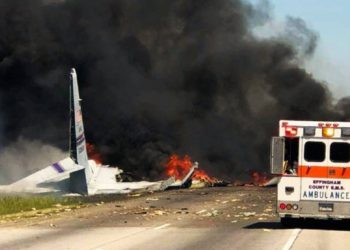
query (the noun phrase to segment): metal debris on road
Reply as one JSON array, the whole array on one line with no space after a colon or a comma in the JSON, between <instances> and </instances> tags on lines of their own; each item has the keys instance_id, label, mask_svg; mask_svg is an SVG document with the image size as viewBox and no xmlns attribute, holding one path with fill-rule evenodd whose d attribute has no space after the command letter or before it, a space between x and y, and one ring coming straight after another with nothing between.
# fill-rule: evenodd
<instances>
[{"instance_id":1,"label":"metal debris on road","mask_svg":"<svg viewBox=\"0 0 350 250\"><path fill-rule=\"evenodd\" d=\"M195 213L199 215L208 211L206 209L202 209L204 210L201 210Z\"/></svg>"},{"instance_id":2,"label":"metal debris on road","mask_svg":"<svg viewBox=\"0 0 350 250\"><path fill-rule=\"evenodd\" d=\"M134 214L147 214L147 211L136 211L138 212L134 212Z\"/></svg>"},{"instance_id":3,"label":"metal debris on road","mask_svg":"<svg viewBox=\"0 0 350 250\"><path fill-rule=\"evenodd\" d=\"M255 216L256 212L245 212L242 214L246 217L248 217Z\"/></svg>"},{"instance_id":4,"label":"metal debris on road","mask_svg":"<svg viewBox=\"0 0 350 250\"><path fill-rule=\"evenodd\" d=\"M132 194L128 194L128 196L133 197L137 197L141 196L141 193L134 193Z\"/></svg>"},{"instance_id":5,"label":"metal debris on road","mask_svg":"<svg viewBox=\"0 0 350 250\"><path fill-rule=\"evenodd\" d=\"M166 212L161 210L155 210L154 213L156 215L162 215L166 214Z\"/></svg>"},{"instance_id":6,"label":"metal debris on road","mask_svg":"<svg viewBox=\"0 0 350 250\"><path fill-rule=\"evenodd\" d=\"M160 199L155 197L154 198L150 197L150 198L145 199L148 201L157 201Z\"/></svg>"}]
</instances>

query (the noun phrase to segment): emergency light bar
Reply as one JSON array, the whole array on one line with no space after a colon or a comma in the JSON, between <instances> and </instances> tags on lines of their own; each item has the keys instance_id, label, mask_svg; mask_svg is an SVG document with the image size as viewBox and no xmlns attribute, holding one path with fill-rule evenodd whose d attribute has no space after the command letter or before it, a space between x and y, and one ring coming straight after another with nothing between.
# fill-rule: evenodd
<instances>
[{"instance_id":1,"label":"emergency light bar","mask_svg":"<svg viewBox=\"0 0 350 250\"><path fill-rule=\"evenodd\" d=\"M279 125L279 136L292 137L300 137L304 136L320 138L335 138L350 137L350 122L341 122L319 121L306 121L284 120L280 120Z\"/></svg>"}]
</instances>

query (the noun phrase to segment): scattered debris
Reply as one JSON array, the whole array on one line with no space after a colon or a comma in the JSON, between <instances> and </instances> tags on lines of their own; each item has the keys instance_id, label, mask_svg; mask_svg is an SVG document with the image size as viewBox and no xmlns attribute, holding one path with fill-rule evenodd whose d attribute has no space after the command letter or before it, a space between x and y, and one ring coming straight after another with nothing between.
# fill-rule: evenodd
<instances>
[{"instance_id":1,"label":"scattered debris","mask_svg":"<svg viewBox=\"0 0 350 250\"><path fill-rule=\"evenodd\" d=\"M166 214L166 212L161 210L155 210L154 213L156 215L162 215Z\"/></svg>"},{"instance_id":2,"label":"scattered debris","mask_svg":"<svg viewBox=\"0 0 350 250\"><path fill-rule=\"evenodd\" d=\"M248 217L255 216L256 212L245 212L242 214L246 217Z\"/></svg>"},{"instance_id":3,"label":"scattered debris","mask_svg":"<svg viewBox=\"0 0 350 250\"><path fill-rule=\"evenodd\" d=\"M147 211L138 211L133 214L147 214Z\"/></svg>"},{"instance_id":4,"label":"scattered debris","mask_svg":"<svg viewBox=\"0 0 350 250\"><path fill-rule=\"evenodd\" d=\"M212 210L212 216L216 216L220 214L218 210Z\"/></svg>"},{"instance_id":5,"label":"scattered debris","mask_svg":"<svg viewBox=\"0 0 350 250\"><path fill-rule=\"evenodd\" d=\"M128 196L133 197L137 197L141 196L141 193L131 193L133 194L128 194Z\"/></svg>"},{"instance_id":6,"label":"scattered debris","mask_svg":"<svg viewBox=\"0 0 350 250\"><path fill-rule=\"evenodd\" d=\"M153 197L155 198L150 197L150 198L145 199L148 201L157 201L160 199L158 198L157 198Z\"/></svg>"},{"instance_id":7,"label":"scattered debris","mask_svg":"<svg viewBox=\"0 0 350 250\"><path fill-rule=\"evenodd\" d=\"M202 209L204 210L201 210L195 213L199 215L208 211L206 209Z\"/></svg>"},{"instance_id":8,"label":"scattered debris","mask_svg":"<svg viewBox=\"0 0 350 250\"><path fill-rule=\"evenodd\" d=\"M195 213L198 215L205 217L214 217L220 215L218 214L222 214L222 212L220 212L217 210L213 208L212 207L211 211L209 211L205 209L201 210Z\"/></svg>"}]
</instances>

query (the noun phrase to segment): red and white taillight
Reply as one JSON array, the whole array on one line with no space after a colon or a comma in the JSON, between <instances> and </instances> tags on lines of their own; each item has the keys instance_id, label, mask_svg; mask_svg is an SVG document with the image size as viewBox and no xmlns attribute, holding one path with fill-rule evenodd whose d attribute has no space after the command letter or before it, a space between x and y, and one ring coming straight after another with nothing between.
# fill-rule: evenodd
<instances>
[{"instance_id":1,"label":"red and white taillight","mask_svg":"<svg viewBox=\"0 0 350 250\"><path fill-rule=\"evenodd\" d=\"M298 204L294 204L286 203L288 204L284 203L280 203L279 206L280 210L298 210L299 207Z\"/></svg>"}]
</instances>

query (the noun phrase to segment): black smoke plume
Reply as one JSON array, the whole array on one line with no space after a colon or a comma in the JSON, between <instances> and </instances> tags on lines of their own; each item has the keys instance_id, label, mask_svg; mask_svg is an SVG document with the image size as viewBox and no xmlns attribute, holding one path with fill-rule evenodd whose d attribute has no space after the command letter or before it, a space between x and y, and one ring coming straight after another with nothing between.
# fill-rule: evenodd
<instances>
[{"instance_id":1,"label":"black smoke plume","mask_svg":"<svg viewBox=\"0 0 350 250\"><path fill-rule=\"evenodd\" d=\"M310 56L316 46L317 36L307 36L311 32L300 19L290 19L292 37L298 44L276 39L259 40L252 34L251 29L269 19L268 2L263 1L260 9L240 0L98 0L41 1L37 0L0 0L0 81L1 139L3 148L20 138L40 141L67 150L68 144L68 75L70 67L76 67L80 85L87 139L99 149L106 163L137 172L151 179L159 178L164 170L162 164L171 153L188 154L211 174L221 177L235 179L252 169L267 171L270 137L276 134L279 119L301 119L344 120L349 101L344 99L335 107L328 89L297 65L297 58L300 48L305 56ZM10 161L7 166L1 166L1 172L12 166ZM303 36L312 37L306 45Z\"/></svg>"}]
</instances>

